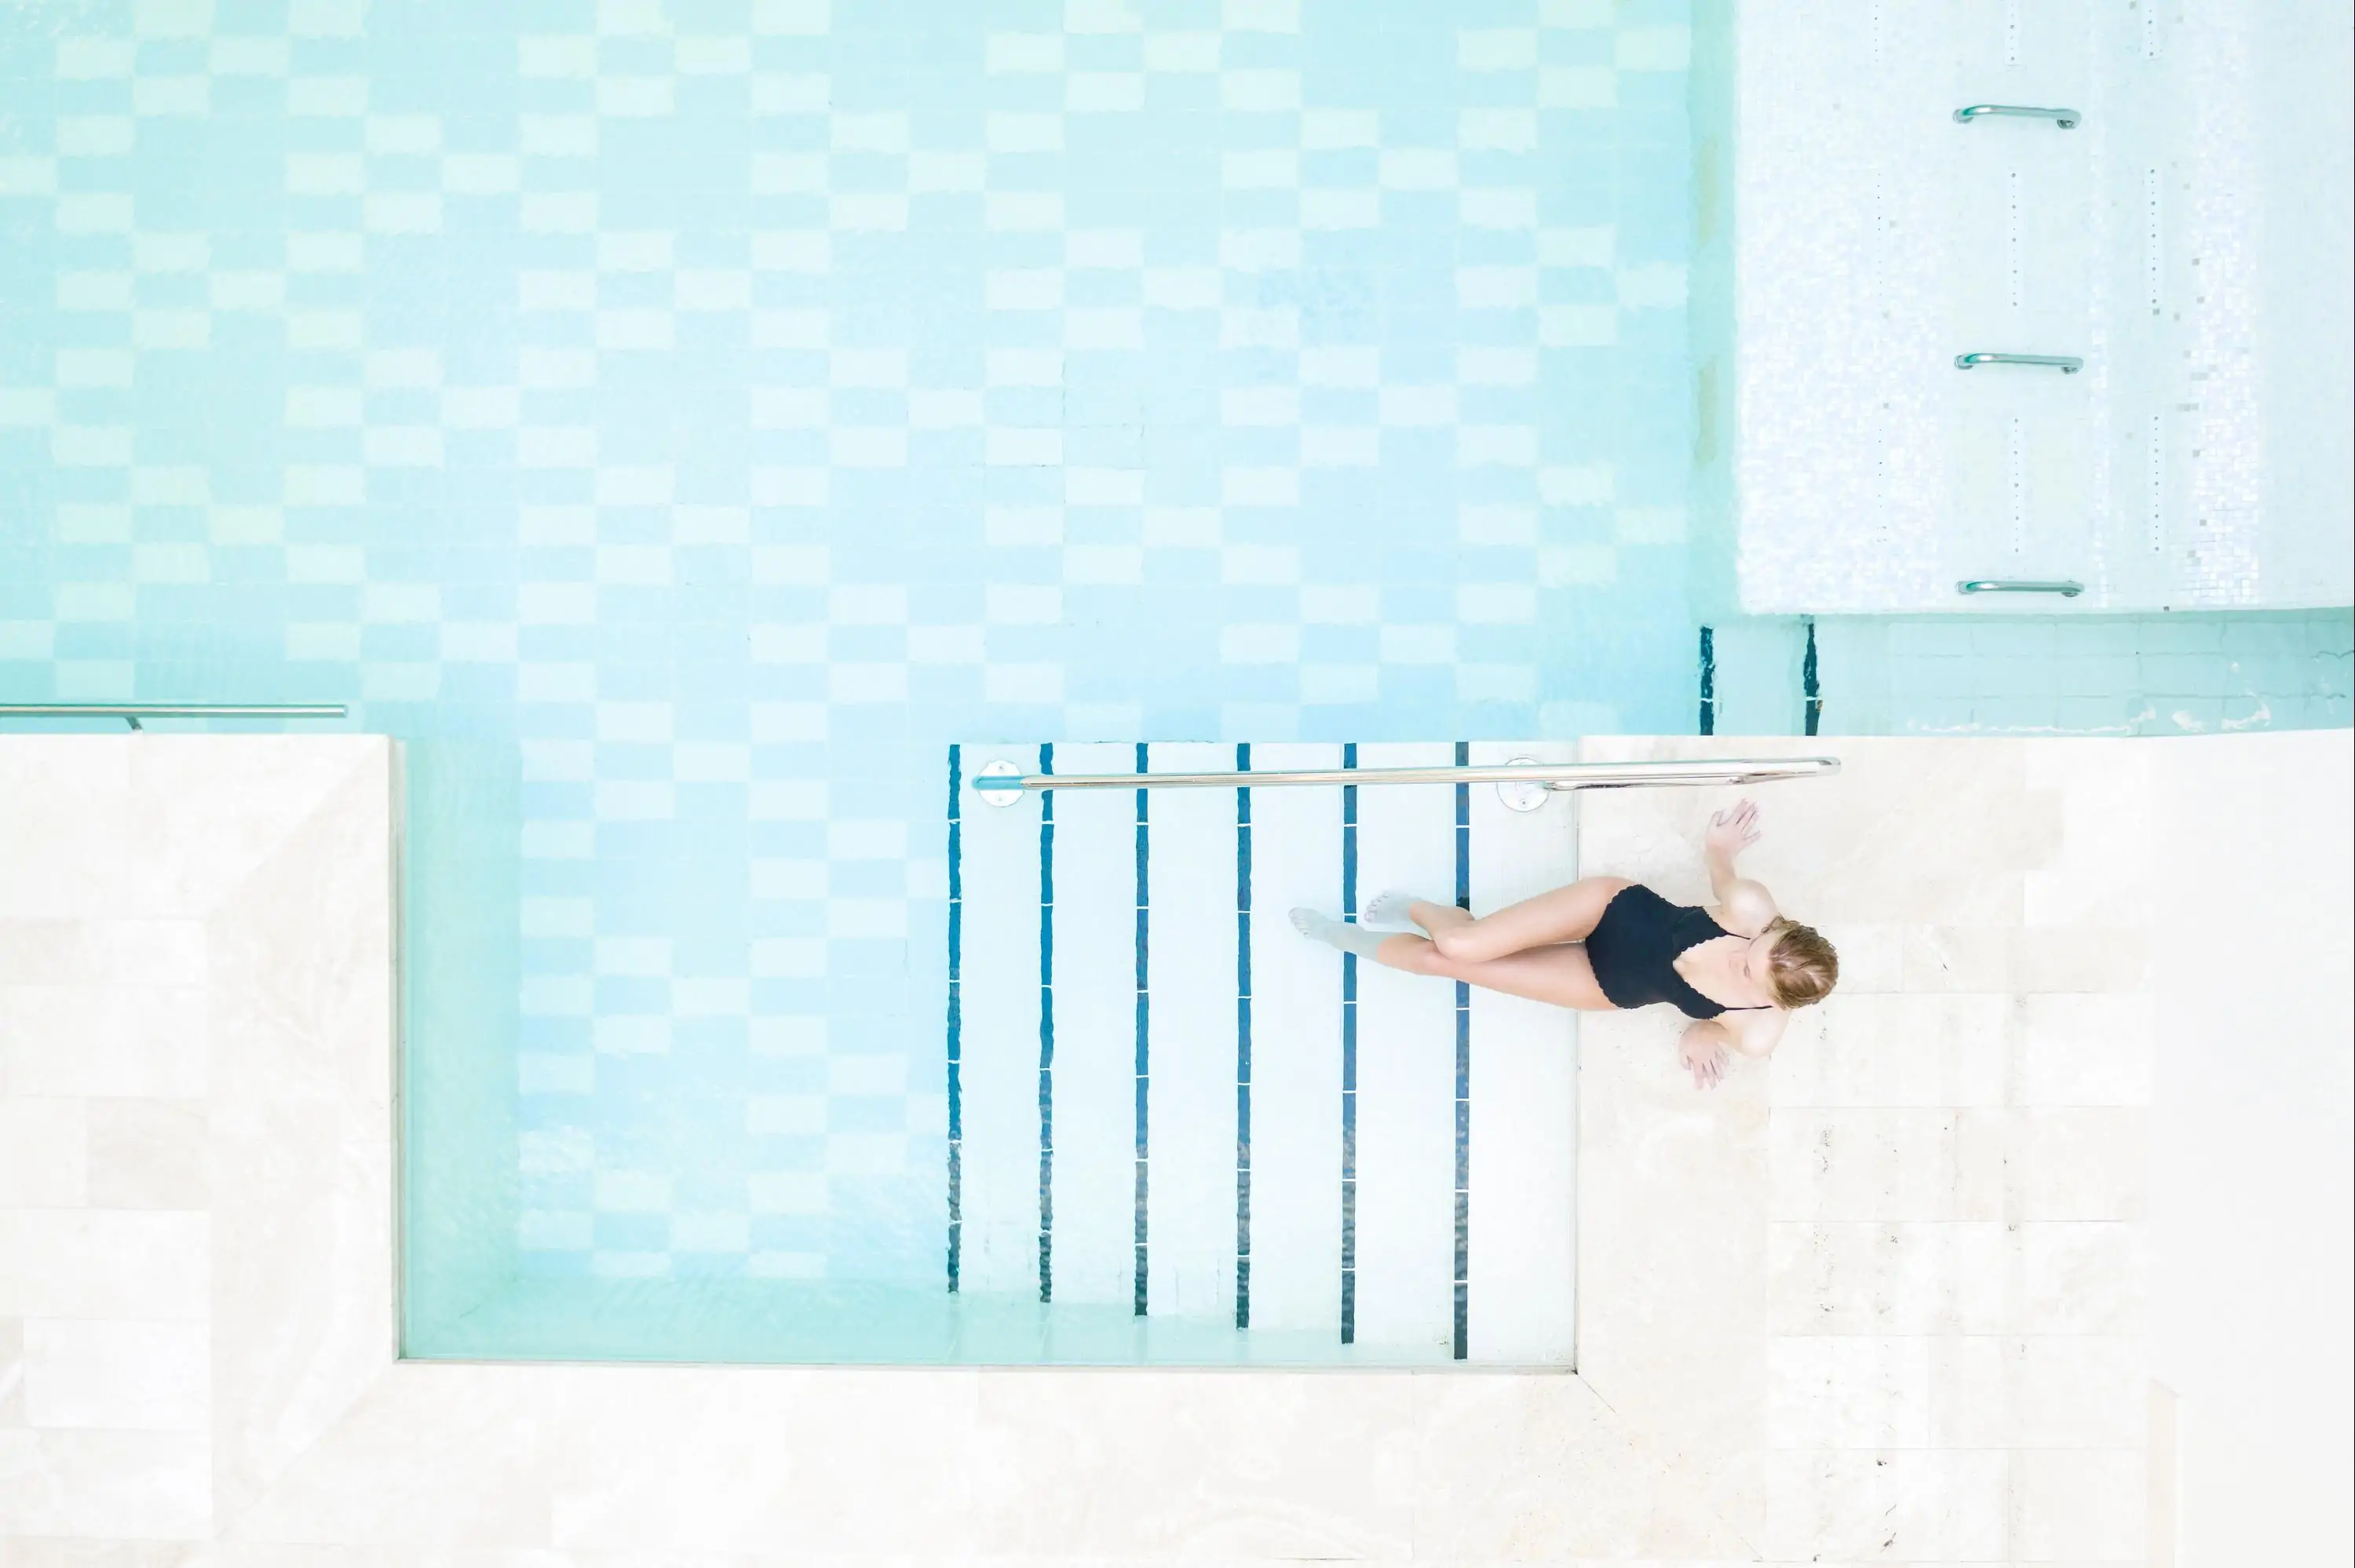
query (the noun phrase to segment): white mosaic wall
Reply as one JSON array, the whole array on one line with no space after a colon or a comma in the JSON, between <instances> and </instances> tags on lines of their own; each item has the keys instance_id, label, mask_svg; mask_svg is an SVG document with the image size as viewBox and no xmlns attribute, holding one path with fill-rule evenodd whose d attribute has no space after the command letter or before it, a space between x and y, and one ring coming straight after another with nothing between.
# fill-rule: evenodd
<instances>
[{"instance_id":1,"label":"white mosaic wall","mask_svg":"<svg viewBox=\"0 0 2355 1568\"><path fill-rule=\"evenodd\" d=\"M1820 0L1739 10L1735 205L1740 593L1752 613L2308 607L2350 601L2355 365L2350 355L2349 18L2343 7L2199 0L2166 5ZM1957 594L1964 578L2082 581L2082 597ZM1956 107L1985 103L2074 108L2075 129L2024 117L1955 123ZM1973 352L2077 356L2083 370L1954 366Z\"/></svg>"}]
</instances>

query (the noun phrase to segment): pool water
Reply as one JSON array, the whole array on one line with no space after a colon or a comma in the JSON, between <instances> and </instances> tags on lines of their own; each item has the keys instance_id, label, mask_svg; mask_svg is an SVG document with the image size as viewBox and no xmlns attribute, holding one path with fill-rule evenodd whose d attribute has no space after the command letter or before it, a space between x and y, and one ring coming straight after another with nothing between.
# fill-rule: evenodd
<instances>
[{"instance_id":1,"label":"pool water","mask_svg":"<svg viewBox=\"0 0 2355 1568\"><path fill-rule=\"evenodd\" d=\"M1053 1350L1030 1315L943 1299L944 747L985 740L1361 741L1690 731L1696 714L1691 14L1679 0L1482 0L1449 5L1250 0L832 5L821 0L613 0L591 8L221 3L14 6L0 15L0 699L349 702L357 724L405 741L404 1335L409 1354L804 1360L1231 1360L1232 1337L1069 1314ZM2230 621L2190 651L2203 725L2232 722L2228 631L2284 660L2297 722L2346 722L2344 615ZM1974 694L2019 677L1996 622L1950 649L1923 725L1970 728ZM1800 722L1796 622L1719 644L1758 650L1753 730ZM2058 727L2169 727L2124 619L2129 666ZM1881 728L1911 726L1902 623L1859 635ZM1342 1360L1333 1345L1268 1340L1260 1359Z\"/></svg>"}]
</instances>

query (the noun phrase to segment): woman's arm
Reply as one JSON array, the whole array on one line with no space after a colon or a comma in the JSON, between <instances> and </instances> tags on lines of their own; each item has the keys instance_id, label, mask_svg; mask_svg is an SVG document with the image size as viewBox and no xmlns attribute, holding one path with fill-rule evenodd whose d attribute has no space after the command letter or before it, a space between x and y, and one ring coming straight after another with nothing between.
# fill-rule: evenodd
<instances>
[{"instance_id":1,"label":"woman's arm","mask_svg":"<svg viewBox=\"0 0 2355 1568\"><path fill-rule=\"evenodd\" d=\"M1760 836L1755 804L1744 799L1730 810L1714 814L1704 840L1704 853L1716 907L1713 914L1728 928L1752 937L1763 932L1777 915L1774 900L1761 883L1737 875L1733 864L1734 858Z\"/></svg>"},{"instance_id":2,"label":"woman's arm","mask_svg":"<svg viewBox=\"0 0 2355 1568\"><path fill-rule=\"evenodd\" d=\"M1729 1012L1714 1021L1730 1035L1732 1049L1748 1057L1760 1060L1770 1054L1784 1033L1789 1013L1779 1008L1769 1007Z\"/></svg>"},{"instance_id":3,"label":"woman's arm","mask_svg":"<svg viewBox=\"0 0 2355 1568\"><path fill-rule=\"evenodd\" d=\"M1733 859L1759 836L1754 804L1745 799L1730 810L1714 813L1704 835L1704 857L1714 899L1722 904L1731 887L1738 879L1733 868Z\"/></svg>"},{"instance_id":4,"label":"woman's arm","mask_svg":"<svg viewBox=\"0 0 2355 1568\"><path fill-rule=\"evenodd\" d=\"M1686 1028L1680 1040L1679 1061L1692 1075L1696 1088L1712 1087L1721 1080L1729 1065L1728 1049L1732 1039L1731 1033L1713 1021L1696 1021Z\"/></svg>"},{"instance_id":5,"label":"woman's arm","mask_svg":"<svg viewBox=\"0 0 2355 1568\"><path fill-rule=\"evenodd\" d=\"M1782 1034L1788 1015L1778 1008L1729 1012L1715 1020L1697 1021L1685 1029L1680 1044L1680 1061L1693 1075L1696 1087L1711 1087L1722 1080L1733 1052L1757 1060L1770 1054Z\"/></svg>"}]
</instances>

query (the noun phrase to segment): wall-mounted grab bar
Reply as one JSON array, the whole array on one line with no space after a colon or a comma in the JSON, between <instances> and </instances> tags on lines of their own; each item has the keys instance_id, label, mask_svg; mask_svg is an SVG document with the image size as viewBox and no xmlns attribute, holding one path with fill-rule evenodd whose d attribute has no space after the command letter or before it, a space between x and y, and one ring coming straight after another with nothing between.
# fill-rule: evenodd
<instances>
[{"instance_id":1,"label":"wall-mounted grab bar","mask_svg":"<svg viewBox=\"0 0 2355 1568\"><path fill-rule=\"evenodd\" d=\"M174 717L218 718L342 718L348 711L344 704L222 705L218 704L0 704L0 718L21 717L123 718L133 731L143 729L142 719Z\"/></svg>"},{"instance_id":2,"label":"wall-mounted grab bar","mask_svg":"<svg viewBox=\"0 0 2355 1568\"><path fill-rule=\"evenodd\" d=\"M974 779L975 791L988 804L1007 806L1027 791L1153 788L1224 788L1322 785L1494 783L1515 809L1529 810L1541 802L1543 792L1639 786L1739 784L1785 779L1826 777L1840 770L1836 757L1681 760L1605 763L1541 763L1526 759L1488 766L1101 775L1022 774L1011 762L990 762Z\"/></svg>"},{"instance_id":3,"label":"wall-mounted grab bar","mask_svg":"<svg viewBox=\"0 0 2355 1568\"><path fill-rule=\"evenodd\" d=\"M1975 352L1956 355L1954 363L1957 369L1968 370L1983 365L2009 365L2057 367L2066 374L2075 374L2083 367L2083 359L2073 356L2045 355Z\"/></svg>"},{"instance_id":4,"label":"wall-mounted grab bar","mask_svg":"<svg viewBox=\"0 0 2355 1568\"><path fill-rule=\"evenodd\" d=\"M2081 112L2074 109L1993 104L1975 104L1957 109L1952 117L1959 123L1968 124L1984 118L1996 117L2021 117L2051 120L2058 128L2065 130L2076 127L2082 119Z\"/></svg>"},{"instance_id":5,"label":"wall-mounted grab bar","mask_svg":"<svg viewBox=\"0 0 2355 1568\"><path fill-rule=\"evenodd\" d=\"M2043 581L2023 580L1969 579L1957 582L1957 592L1967 595L1985 593L2055 593L2066 598L2075 598L2083 591L2083 584L2073 580Z\"/></svg>"}]
</instances>

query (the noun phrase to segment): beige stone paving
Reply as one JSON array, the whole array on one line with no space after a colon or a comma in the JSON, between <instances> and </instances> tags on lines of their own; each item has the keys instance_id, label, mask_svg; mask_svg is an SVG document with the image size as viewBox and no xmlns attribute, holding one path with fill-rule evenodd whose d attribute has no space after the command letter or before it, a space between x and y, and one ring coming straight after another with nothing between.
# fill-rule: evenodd
<instances>
[{"instance_id":1,"label":"beige stone paving","mask_svg":"<svg viewBox=\"0 0 2355 1568\"><path fill-rule=\"evenodd\" d=\"M2149 1097L2147 895L2137 885L2135 743L1845 741L1840 779L1761 788L1769 832L1750 868L1843 946L1849 981L1764 1065L1701 1095L1673 1066L1674 1019L1640 1014L1586 1020L1581 1043L1581 1369L1578 1376L418 1365L391 1361L390 749L378 739L135 737L0 739L0 1568L187 1564L640 1568L766 1563L1381 1561L1656 1563L2140 1561L2144 1501L2143 1144ZM1698 827L1726 792L1619 790L1583 801L1582 863L1699 895ZM1588 741L1589 758L1815 751L1817 742Z\"/></svg>"}]
</instances>

